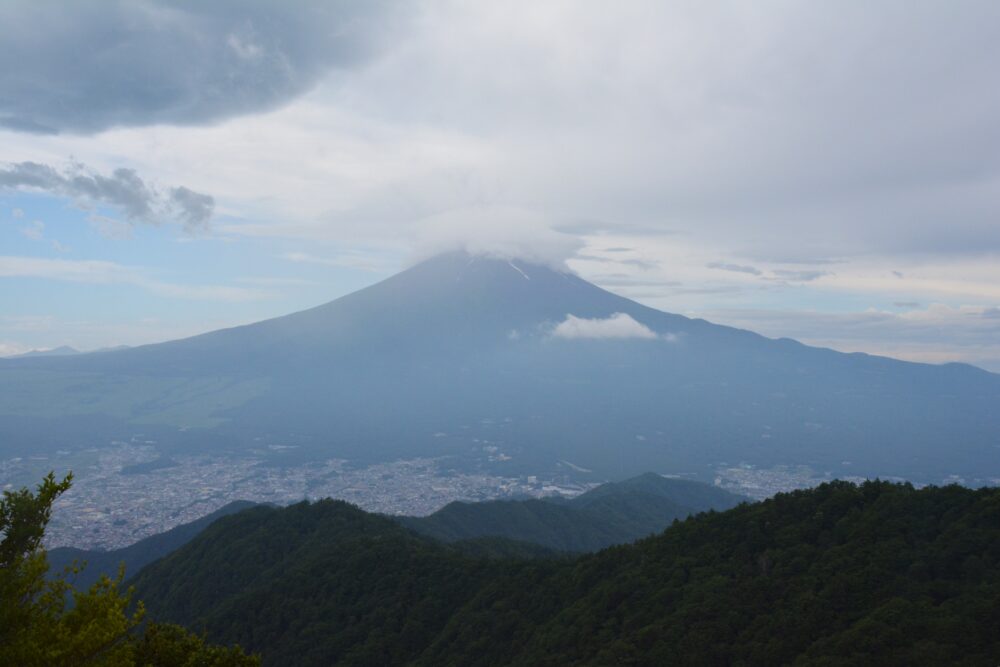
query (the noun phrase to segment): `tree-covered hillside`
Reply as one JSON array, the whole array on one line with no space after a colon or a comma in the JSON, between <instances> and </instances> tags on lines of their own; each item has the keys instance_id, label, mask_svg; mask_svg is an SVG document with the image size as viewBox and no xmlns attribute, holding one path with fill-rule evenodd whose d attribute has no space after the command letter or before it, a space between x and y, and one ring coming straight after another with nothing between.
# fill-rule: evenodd
<instances>
[{"instance_id":1,"label":"tree-covered hillside","mask_svg":"<svg viewBox=\"0 0 1000 667\"><path fill-rule=\"evenodd\" d=\"M559 497L523 501L455 502L426 517L399 517L399 522L417 532L446 542L491 536L535 543L557 551L574 552L595 551L612 545L627 543L663 530L674 521L706 510L724 510L734 507L744 498L700 482L668 478L654 473L648 473L625 481L605 484L570 500Z\"/></svg>"},{"instance_id":2,"label":"tree-covered hillside","mask_svg":"<svg viewBox=\"0 0 1000 667\"><path fill-rule=\"evenodd\" d=\"M632 479L604 484L572 499L555 496L539 500L493 501L474 503L455 502L427 517L392 516L392 519L417 532L447 542L454 542L462 553L492 557L549 557L555 552L594 551L611 545L629 542L661 531L675 520L700 511L729 509L744 498L700 482L667 478L653 472ZM203 517L119 549L105 551L60 547L49 550L50 575L54 576L75 561L87 566L73 577L75 585L84 589L104 575L114 577L122 564L128 576L132 576L146 565L169 554L185 544L218 519L254 506L251 501L235 501Z\"/></svg>"},{"instance_id":3,"label":"tree-covered hillside","mask_svg":"<svg viewBox=\"0 0 1000 667\"><path fill-rule=\"evenodd\" d=\"M182 549L142 571L135 583L153 618L205 629L212 640L238 643L263 654L265 664L563 665L568 664L933 664L996 665L1000 651L1000 489L922 488L878 482L858 486L838 482L718 513L706 513L678 522L659 536L574 559L487 559L412 534L392 522L336 501L305 503L283 509L259 508L221 519Z\"/></svg>"}]
</instances>

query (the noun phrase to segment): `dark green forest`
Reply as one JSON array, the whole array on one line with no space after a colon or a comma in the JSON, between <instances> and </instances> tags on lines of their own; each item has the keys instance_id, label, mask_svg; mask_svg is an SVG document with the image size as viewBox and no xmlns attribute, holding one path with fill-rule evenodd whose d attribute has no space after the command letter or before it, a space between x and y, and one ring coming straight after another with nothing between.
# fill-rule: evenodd
<instances>
[{"instance_id":1,"label":"dark green forest","mask_svg":"<svg viewBox=\"0 0 1000 667\"><path fill-rule=\"evenodd\" d=\"M661 531L675 521L703 511L729 509L747 499L701 482L669 478L653 473L647 473L624 481L604 484L574 498L567 499L560 496L527 500L502 500L472 503L454 502L426 517L394 517L401 523L416 532L447 542L489 537L499 537L538 544L555 551L572 552L594 551L617 544L626 543Z\"/></svg>"},{"instance_id":2,"label":"dark green forest","mask_svg":"<svg viewBox=\"0 0 1000 667\"><path fill-rule=\"evenodd\" d=\"M624 543L662 531L676 519L710 509L727 509L738 504L744 498L696 481L666 478L653 472L619 482L606 483L572 499L555 496L539 499L479 502L455 502L426 517L393 516L389 518L419 533L447 542L454 542L466 554L496 557L538 557L560 552L594 551L611 545ZM107 551L60 547L47 551L51 579L76 561L87 565L73 576L73 583L84 590L104 576L114 577L122 564L130 576L148 564L171 553L191 540L219 518L247 509L256 503L235 501L206 516L144 539L123 548Z\"/></svg>"},{"instance_id":3,"label":"dark green forest","mask_svg":"<svg viewBox=\"0 0 1000 667\"><path fill-rule=\"evenodd\" d=\"M610 665L741 665L810 664L847 665L996 665L1000 659L1000 489L973 490L957 486L916 489L907 484L835 482L724 511L703 513L675 523L659 535L585 556L530 558L499 539L477 545L447 544L413 533L394 522L337 501L302 503L281 509L260 506L219 520L181 549L144 569L133 582L152 619L183 624L217 642L238 644L263 655L264 665Z\"/></svg>"}]
</instances>

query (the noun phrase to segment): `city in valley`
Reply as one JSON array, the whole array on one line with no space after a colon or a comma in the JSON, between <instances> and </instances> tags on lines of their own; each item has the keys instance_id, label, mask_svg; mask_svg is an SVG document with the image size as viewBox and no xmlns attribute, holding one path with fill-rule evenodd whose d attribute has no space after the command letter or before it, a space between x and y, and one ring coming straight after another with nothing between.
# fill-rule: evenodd
<instances>
[{"instance_id":1,"label":"city in valley","mask_svg":"<svg viewBox=\"0 0 1000 667\"><path fill-rule=\"evenodd\" d=\"M283 506L306 499L333 498L347 501L372 512L420 516L430 514L451 502L580 494L599 482L581 480L573 473L583 470L569 462L561 462L566 474L506 476L492 472L486 464L477 471L457 470L444 458L413 458L360 467L338 458L294 464L276 464L270 455L280 454L287 446L273 445L255 455L199 455L161 456L154 442L135 435L129 442L116 441L103 448L63 449L54 456L18 457L0 461L0 489L8 490L37 482L49 469L61 474L73 470L73 488L57 501L45 541L50 547L65 546L92 549L115 549L200 518L237 499ZM715 485L758 500L779 492L811 487L830 479L802 466L759 468L753 466L720 464L715 470ZM482 448L484 463L507 458L489 445Z\"/></svg>"}]
</instances>

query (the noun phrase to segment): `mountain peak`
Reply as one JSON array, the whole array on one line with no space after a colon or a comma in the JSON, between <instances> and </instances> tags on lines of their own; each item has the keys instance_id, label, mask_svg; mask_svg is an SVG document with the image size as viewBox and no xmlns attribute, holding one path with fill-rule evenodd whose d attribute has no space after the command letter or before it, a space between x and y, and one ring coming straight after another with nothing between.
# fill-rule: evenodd
<instances>
[{"instance_id":1,"label":"mountain peak","mask_svg":"<svg viewBox=\"0 0 1000 667\"><path fill-rule=\"evenodd\" d=\"M417 269L450 272L459 276L486 271L494 271L493 278L511 277L516 276L524 280L530 280L533 273L576 275L563 261L545 261L521 254L507 253L488 250L472 251L462 249L441 253L424 259L408 268L403 274ZM514 272L509 275L504 275L508 272Z\"/></svg>"},{"instance_id":2,"label":"mountain peak","mask_svg":"<svg viewBox=\"0 0 1000 667\"><path fill-rule=\"evenodd\" d=\"M513 260L565 271L565 260L571 257L583 246L578 237L552 228L551 222L529 211L506 207L475 207L443 214L423 221L417 258L430 258L442 253L459 252L474 256L486 256L502 260Z\"/></svg>"}]
</instances>

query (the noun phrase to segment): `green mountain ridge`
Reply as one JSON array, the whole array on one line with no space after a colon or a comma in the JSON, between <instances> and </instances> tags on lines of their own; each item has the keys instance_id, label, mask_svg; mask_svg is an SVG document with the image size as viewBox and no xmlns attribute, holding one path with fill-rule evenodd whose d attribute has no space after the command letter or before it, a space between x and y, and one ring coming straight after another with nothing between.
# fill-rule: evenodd
<instances>
[{"instance_id":1,"label":"green mountain ridge","mask_svg":"<svg viewBox=\"0 0 1000 667\"><path fill-rule=\"evenodd\" d=\"M729 509L747 499L699 482L667 478L653 472L624 481L604 484L572 499L559 497L521 501L453 502L428 517L399 517L399 522L416 532L447 542L483 537L499 537L535 543L556 551L571 552L595 551L616 544L627 543L663 530L674 521L704 511Z\"/></svg>"},{"instance_id":2,"label":"green mountain ridge","mask_svg":"<svg viewBox=\"0 0 1000 667\"><path fill-rule=\"evenodd\" d=\"M699 511L725 509L737 505L743 498L698 482L665 478L653 472L632 479L601 485L571 500L556 496L542 500L494 501L475 503L455 502L426 517L387 516L419 534L452 543L463 553L487 557L549 557L561 552L593 551L614 544L629 542L661 530L673 521ZM127 576L133 576L146 565L169 554L188 542L219 518L256 506L250 501L236 501L204 517L120 549L101 551L59 547L48 551L53 576L76 561L87 565L73 580L82 588L90 587L102 574L115 575L120 564L125 564ZM691 506L680 506L677 501L687 502Z\"/></svg>"},{"instance_id":3,"label":"green mountain ridge","mask_svg":"<svg viewBox=\"0 0 1000 667\"><path fill-rule=\"evenodd\" d=\"M135 580L137 592L155 620L180 622L222 642L236 642L263 655L265 665L444 665L773 664L996 665L1000 646L1000 488L973 490L956 486L915 489L908 484L835 482L724 511L703 513L678 522L659 535L575 558L498 559L472 556L457 547L412 534L397 523L338 501L303 503L281 509L258 507L218 520L188 544L144 569Z\"/></svg>"}]
</instances>

